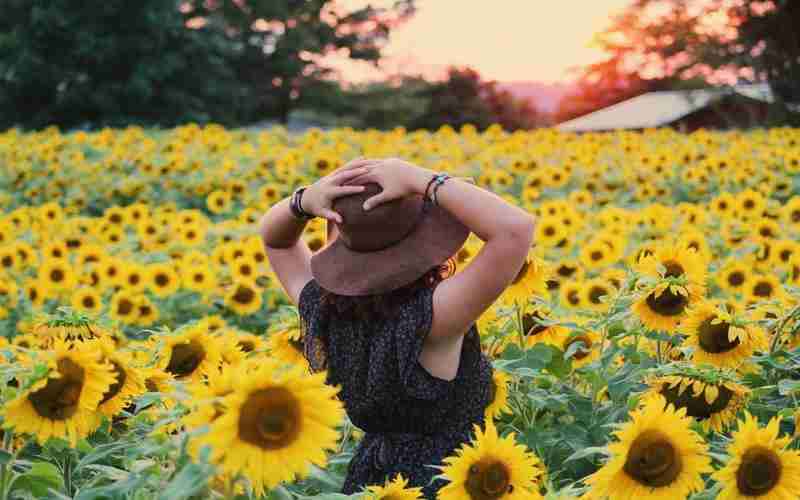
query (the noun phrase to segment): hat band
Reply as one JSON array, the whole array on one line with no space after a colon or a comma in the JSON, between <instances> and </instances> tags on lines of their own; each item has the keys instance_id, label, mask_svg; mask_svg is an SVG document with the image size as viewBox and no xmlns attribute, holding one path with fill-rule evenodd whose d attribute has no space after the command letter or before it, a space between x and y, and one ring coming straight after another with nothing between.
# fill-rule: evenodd
<instances>
[{"instance_id":1,"label":"hat band","mask_svg":"<svg viewBox=\"0 0 800 500\"><path fill-rule=\"evenodd\" d=\"M350 246L347 238L342 238L343 245L350 250L357 253L366 253L379 252L395 245L413 233L418 227L428 212L428 201L424 200L420 211L413 224L402 235L387 242L382 245L374 247L370 247L369 249L361 249ZM340 238L344 235L340 234Z\"/></svg>"}]
</instances>

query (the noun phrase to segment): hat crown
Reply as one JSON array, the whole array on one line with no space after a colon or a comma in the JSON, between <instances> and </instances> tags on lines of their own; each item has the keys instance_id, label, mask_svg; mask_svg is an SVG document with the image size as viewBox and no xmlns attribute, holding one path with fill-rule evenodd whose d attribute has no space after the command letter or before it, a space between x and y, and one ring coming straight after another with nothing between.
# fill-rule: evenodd
<instances>
[{"instance_id":1,"label":"hat crown","mask_svg":"<svg viewBox=\"0 0 800 500\"><path fill-rule=\"evenodd\" d=\"M383 203L367 211L363 210L363 203L369 198L381 192L382 188L376 183L365 184L365 190L359 193L338 198L333 202L332 207L342 218L343 222L336 225L342 243L351 250L359 252L375 252L389 247L401 241L413 231L422 215L423 202L421 196L410 196Z\"/></svg>"}]
</instances>

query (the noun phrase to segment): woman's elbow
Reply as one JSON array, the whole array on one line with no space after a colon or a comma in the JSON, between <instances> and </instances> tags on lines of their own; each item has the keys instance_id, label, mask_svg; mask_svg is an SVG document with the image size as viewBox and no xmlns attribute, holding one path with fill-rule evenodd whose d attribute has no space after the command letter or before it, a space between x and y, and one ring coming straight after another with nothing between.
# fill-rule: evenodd
<instances>
[{"instance_id":1,"label":"woman's elbow","mask_svg":"<svg viewBox=\"0 0 800 500\"><path fill-rule=\"evenodd\" d=\"M534 216L529 214L522 214L512 222L510 222L506 231L508 240L514 244L526 249L531 247L533 240L536 224L536 220Z\"/></svg>"}]
</instances>

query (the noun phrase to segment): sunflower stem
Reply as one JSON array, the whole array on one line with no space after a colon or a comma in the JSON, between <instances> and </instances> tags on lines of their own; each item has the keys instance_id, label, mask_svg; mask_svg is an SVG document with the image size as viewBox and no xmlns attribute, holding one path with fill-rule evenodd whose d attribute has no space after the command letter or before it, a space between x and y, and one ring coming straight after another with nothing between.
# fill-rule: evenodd
<instances>
[{"instance_id":1,"label":"sunflower stem","mask_svg":"<svg viewBox=\"0 0 800 500\"><path fill-rule=\"evenodd\" d=\"M0 466L0 500L7 500L9 491L7 491L10 485L8 479L11 465L13 462L13 457L11 459L1 465ZM11 453L11 444L13 440L13 431L6 429L3 435L3 439L2 450Z\"/></svg>"}]
</instances>

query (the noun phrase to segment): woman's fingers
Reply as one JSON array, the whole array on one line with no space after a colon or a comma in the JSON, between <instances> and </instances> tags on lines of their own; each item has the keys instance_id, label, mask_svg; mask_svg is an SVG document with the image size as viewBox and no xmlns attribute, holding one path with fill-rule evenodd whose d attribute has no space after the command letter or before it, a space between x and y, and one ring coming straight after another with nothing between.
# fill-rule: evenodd
<instances>
[{"instance_id":1,"label":"woman's fingers","mask_svg":"<svg viewBox=\"0 0 800 500\"><path fill-rule=\"evenodd\" d=\"M337 175L354 169L361 168L372 163L378 162L379 160L360 157L356 159L352 160L341 167L333 171L329 176Z\"/></svg>"},{"instance_id":2,"label":"woman's fingers","mask_svg":"<svg viewBox=\"0 0 800 500\"><path fill-rule=\"evenodd\" d=\"M366 174L369 172L369 169L365 167L361 167L343 171L336 175L336 177L332 179L332 182L337 185L342 185L353 179Z\"/></svg>"},{"instance_id":3,"label":"woman's fingers","mask_svg":"<svg viewBox=\"0 0 800 500\"><path fill-rule=\"evenodd\" d=\"M345 186L338 186L333 189L333 193L334 197L344 196L359 193L365 190L365 186L361 185L347 185Z\"/></svg>"},{"instance_id":4,"label":"woman's fingers","mask_svg":"<svg viewBox=\"0 0 800 500\"><path fill-rule=\"evenodd\" d=\"M322 217L330 221L342 224L342 220L341 216L336 212L331 209L324 208L320 212Z\"/></svg>"},{"instance_id":5,"label":"woman's fingers","mask_svg":"<svg viewBox=\"0 0 800 500\"><path fill-rule=\"evenodd\" d=\"M363 207L364 210L367 211L379 205L392 199L394 195L385 190L369 198L364 202Z\"/></svg>"}]
</instances>

